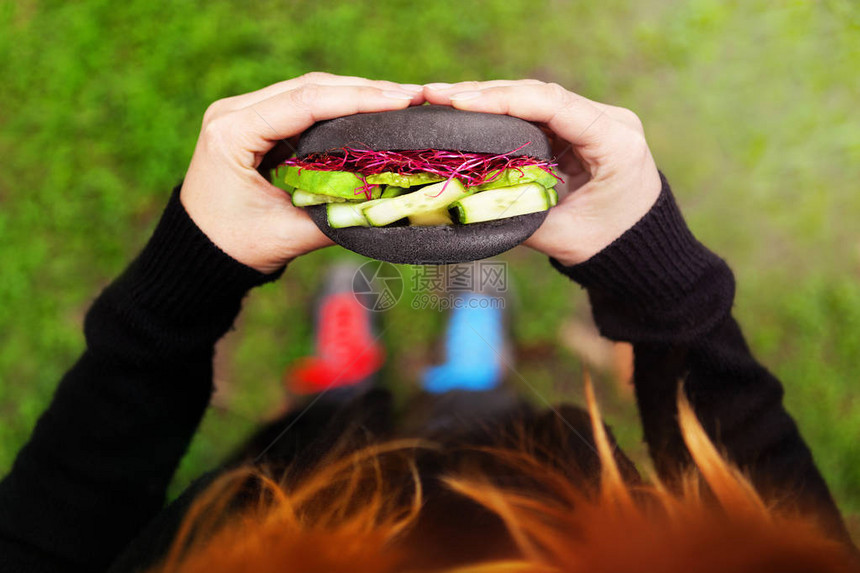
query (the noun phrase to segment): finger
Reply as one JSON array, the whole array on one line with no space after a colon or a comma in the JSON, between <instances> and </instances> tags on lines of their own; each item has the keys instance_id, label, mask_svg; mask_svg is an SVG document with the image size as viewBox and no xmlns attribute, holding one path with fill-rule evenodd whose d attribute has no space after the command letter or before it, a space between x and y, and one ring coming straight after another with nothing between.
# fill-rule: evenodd
<instances>
[{"instance_id":1,"label":"finger","mask_svg":"<svg viewBox=\"0 0 860 573\"><path fill-rule=\"evenodd\" d=\"M536 79L523 79L519 80L465 81L451 84L445 83L431 83L423 86L427 94L433 94L433 98L447 98L451 95L463 91L477 91L490 88L531 85L548 85L547 83ZM576 94L582 99L590 102L600 109L606 111L608 115L619 121L628 122L631 112L627 109L595 101Z\"/></svg>"},{"instance_id":2,"label":"finger","mask_svg":"<svg viewBox=\"0 0 860 573\"><path fill-rule=\"evenodd\" d=\"M289 201L286 205L287 209L283 214L283 219L278 228L284 235L283 240L286 242L295 240L295 237L302 237L303 241L302 250L309 251L324 247L333 245L335 243L320 231L319 227L314 223L305 209L294 207Z\"/></svg>"},{"instance_id":3,"label":"finger","mask_svg":"<svg viewBox=\"0 0 860 573\"><path fill-rule=\"evenodd\" d=\"M256 153L263 153L269 150L276 141L297 135L318 121L359 113L386 111L406 108L417 98L416 94L394 90L386 90L369 86L332 86L313 84L306 84L296 89L277 94L256 104L237 111L230 118L231 122L240 132L246 150Z\"/></svg>"},{"instance_id":4,"label":"finger","mask_svg":"<svg viewBox=\"0 0 860 573\"><path fill-rule=\"evenodd\" d=\"M605 112L612 119L634 130L642 132L643 131L642 124L638 116L633 112L626 108L611 105L592 101L594 105Z\"/></svg>"},{"instance_id":5,"label":"finger","mask_svg":"<svg viewBox=\"0 0 860 573\"><path fill-rule=\"evenodd\" d=\"M538 85L544 83L540 81L532 79L527 79L523 80L500 80L478 81L466 81L453 84L441 83L426 84L424 87L424 94L427 100L431 103L446 105L450 105L450 96L456 93L464 91L476 91L496 87L504 87L518 85Z\"/></svg>"},{"instance_id":6,"label":"finger","mask_svg":"<svg viewBox=\"0 0 860 573\"><path fill-rule=\"evenodd\" d=\"M422 91L422 86L411 84L402 84L385 80L375 80L354 76L342 76L321 72L311 72L298 77L279 82L249 93L226 98L222 101L226 109L234 110L250 106L281 93L296 89L304 85L311 84L334 86L368 86L391 90L403 90L418 93Z\"/></svg>"},{"instance_id":7,"label":"finger","mask_svg":"<svg viewBox=\"0 0 860 573\"><path fill-rule=\"evenodd\" d=\"M468 90L476 90L494 87L501 87L513 85L526 85L539 84L544 83L539 80L533 79L509 80L500 79L502 80L470 81L464 81L452 84L444 83L437 83L425 84L425 88L435 92L444 92Z\"/></svg>"},{"instance_id":8,"label":"finger","mask_svg":"<svg viewBox=\"0 0 860 573\"><path fill-rule=\"evenodd\" d=\"M464 91L478 91L490 88L530 85L548 85L541 81L533 79L519 80L466 81L452 84L442 83L426 84L424 88L425 98L431 103L446 105L451 105L451 96ZM623 123L629 127L641 130L641 124L635 114L627 109L591 100L582 96L577 96L590 103L614 120Z\"/></svg>"},{"instance_id":9,"label":"finger","mask_svg":"<svg viewBox=\"0 0 860 573\"><path fill-rule=\"evenodd\" d=\"M523 242L524 245L540 252L548 252L553 244L553 237L562 236L570 230L571 226L569 215L562 210L554 207L548 210L546 217L537 230Z\"/></svg>"},{"instance_id":10,"label":"finger","mask_svg":"<svg viewBox=\"0 0 860 573\"><path fill-rule=\"evenodd\" d=\"M509 86L489 88L477 91L460 92L451 95L451 104L458 109L510 115L534 122L546 124L557 135L579 147L597 145L604 142L612 125L606 111L601 109L588 99L566 90L556 84L519 84Z\"/></svg>"},{"instance_id":11,"label":"finger","mask_svg":"<svg viewBox=\"0 0 860 573\"><path fill-rule=\"evenodd\" d=\"M524 80L501 80L479 81L466 81L452 84L446 83L433 83L424 85L424 91L427 101L437 104L450 105L450 96L463 91L478 91L489 88L528 85L547 85L543 81L532 79ZM617 121L624 123L630 127L637 127L639 121L630 110L620 107L602 103L580 96L584 100L590 102L597 108L606 112L608 116Z\"/></svg>"}]
</instances>

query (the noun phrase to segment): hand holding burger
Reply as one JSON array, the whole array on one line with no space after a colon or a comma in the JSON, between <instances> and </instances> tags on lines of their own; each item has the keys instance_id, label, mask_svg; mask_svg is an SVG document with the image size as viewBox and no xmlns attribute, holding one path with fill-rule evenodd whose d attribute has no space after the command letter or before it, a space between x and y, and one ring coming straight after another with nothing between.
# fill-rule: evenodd
<instances>
[{"instance_id":1,"label":"hand holding burger","mask_svg":"<svg viewBox=\"0 0 860 573\"><path fill-rule=\"evenodd\" d=\"M464 110L509 115L544 125L554 134L553 147L569 191L549 213L543 225L524 243L568 265L583 262L604 249L646 214L656 201L661 189L660 177L645 139L642 126L637 116L629 110L592 101L552 84L531 80L513 81L465 82L451 85L435 84L425 86L424 95L427 101L434 104L448 105ZM571 150L563 153L568 144Z\"/></svg>"},{"instance_id":2,"label":"hand holding burger","mask_svg":"<svg viewBox=\"0 0 860 573\"><path fill-rule=\"evenodd\" d=\"M288 195L270 184L257 170L264 158L280 141L297 135L318 121L357 113L395 110L422 103L423 99L419 88L389 82L314 73L272 85L255 92L220 100L211 105L204 116L201 132L180 195L183 206L197 226L222 250L240 262L265 273L274 272L293 258L332 243L318 229L305 212L293 206Z\"/></svg>"},{"instance_id":3,"label":"hand holding burger","mask_svg":"<svg viewBox=\"0 0 860 573\"><path fill-rule=\"evenodd\" d=\"M660 180L637 117L627 110L594 102L553 85L532 80L476 82L420 88L388 82L313 73L253 92L215 102L205 113L201 133L181 191L181 201L196 224L216 245L238 261L267 274L276 270L293 258L332 243L304 211L292 205L290 196L274 186L258 172L264 159L280 141L299 135L317 122L348 115L399 110L426 102L468 111L511 116L544 125L553 135L551 142L569 192L525 244L569 264L583 262L610 244L648 211L660 193ZM472 232L485 237L488 227L473 226ZM397 229L376 229L400 236L411 238Z\"/></svg>"}]
</instances>

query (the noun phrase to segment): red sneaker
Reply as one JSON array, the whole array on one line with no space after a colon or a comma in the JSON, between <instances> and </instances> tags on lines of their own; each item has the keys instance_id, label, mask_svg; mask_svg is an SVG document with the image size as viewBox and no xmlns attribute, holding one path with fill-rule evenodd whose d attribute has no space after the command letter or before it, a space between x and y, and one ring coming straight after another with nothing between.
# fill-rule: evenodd
<instances>
[{"instance_id":1,"label":"red sneaker","mask_svg":"<svg viewBox=\"0 0 860 573\"><path fill-rule=\"evenodd\" d=\"M295 394L313 394L336 388L355 385L370 378L380 370L385 358L384 348L375 338L370 310L360 302L352 289L352 280L356 267L349 265L338 265L329 273L323 295L316 308L315 356L301 358L287 374L287 388Z\"/></svg>"}]
</instances>

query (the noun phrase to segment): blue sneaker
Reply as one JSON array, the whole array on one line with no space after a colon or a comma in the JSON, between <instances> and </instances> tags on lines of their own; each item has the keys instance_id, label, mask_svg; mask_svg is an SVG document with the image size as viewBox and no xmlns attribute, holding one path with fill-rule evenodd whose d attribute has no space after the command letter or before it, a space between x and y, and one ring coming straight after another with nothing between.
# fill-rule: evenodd
<instances>
[{"instance_id":1,"label":"blue sneaker","mask_svg":"<svg viewBox=\"0 0 860 573\"><path fill-rule=\"evenodd\" d=\"M423 374L422 385L426 392L436 394L454 390L483 391L495 389L501 384L505 369L508 365L509 345L506 336L504 314L505 298L498 296L469 292L456 297L452 302L452 310L447 327L444 344L445 363L426 369Z\"/></svg>"}]
</instances>

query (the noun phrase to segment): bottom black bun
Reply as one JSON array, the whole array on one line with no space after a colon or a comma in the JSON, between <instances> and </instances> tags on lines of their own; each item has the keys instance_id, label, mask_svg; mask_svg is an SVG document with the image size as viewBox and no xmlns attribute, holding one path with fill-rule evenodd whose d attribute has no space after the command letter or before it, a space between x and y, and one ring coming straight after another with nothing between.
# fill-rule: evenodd
<instances>
[{"instance_id":1,"label":"bottom black bun","mask_svg":"<svg viewBox=\"0 0 860 573\"><path fill-rule=\"evenodd\" d=\"M539 212L486 222L463 225L430 226L418 227L408 226L371 228L361 227L331 228L327 221L325 204L306 208L310 217L323 233L336 243L354 252L377 260L401 264L444 264L469 262L494 256L511 249L524 241L540 227L547 215L547 211Z\"/></svg>"}]
</instances>

